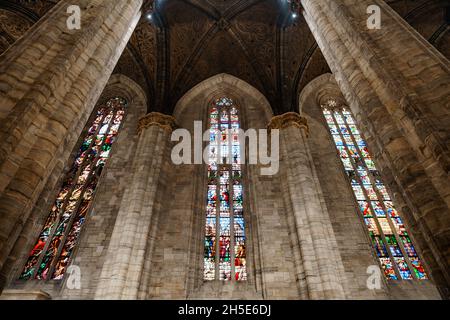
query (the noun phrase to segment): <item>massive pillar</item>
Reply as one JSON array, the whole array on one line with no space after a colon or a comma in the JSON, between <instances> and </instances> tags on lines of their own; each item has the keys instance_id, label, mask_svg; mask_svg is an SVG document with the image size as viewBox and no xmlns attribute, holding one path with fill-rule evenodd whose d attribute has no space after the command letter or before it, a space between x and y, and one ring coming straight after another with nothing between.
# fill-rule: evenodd
<instances>
[{"instance_id":1,"label":"massive pillar","mask_svg":"<svg viewBox=\"0 0 450 320\"><path fill-rule=\"evenodd\" d=\"M155 229L157 225L163 192L160 186L160 178L163 172L162 168L168 159L171 133L176 125L173 117L157 113L151 113L140 120L139 128L140 132L138 144L134 157L132 177L130 184L127 188L123 198L115 224L99 281L95 299L146 299L148 290L149 276Z\"/></svg>"},{"instance_id":2,"label":"massive pillar","mask_svg":"<svg viewBox=\"0 0 450 320\"><path fill-rule=\"evenodd\" d=\"M449 179L450 161L449 143L450 139L450 63L382 0L302 0L305 18L354 114L363 129L370 146L392 190L396 190L405 203L403 210L406 214L406 220L423 250L423 255L431 270L433 277L444 296L449 296L450 276L450 187ZM374 5L381 9L381 29L368 30L368 7Z\"/></svg>"},{"instance_id":3,"label":"massive pillar","mask_svg":"<svg viewBox=\"0 0 450 320\"><path fill-rule=\"evenodd\" d=\"M0 57L0 149L0 269L1 269L22 229L38 196L41 192L58 160L55 156L59 148L73 148L72 143L67 144L67 135L82 131L85 121L97 101L128 41L139 19L142 0L117 0L113 1L91 0L62 0L25 35ZM75 4L81 9L81 28L70 30L69 25L73 20L67 9Z\"/></svg>"},{"instance_id":4,"label":"massive pillar","mask_svg":"<svg viewBox=\"0 0 450 320\"><path fill-rule=\"evenodd\" d=\"M329 215L325 203L307 142L308 127L306 119L295 113L291 112L280 116L274 117L269 124L269 129L280 129L281 173L286 186L283 194L292 236L292 245L296 267L297 279L301 296L308 299L345 299L344 286L345 278L344 269Z\"/></svg>"}]
</instances>

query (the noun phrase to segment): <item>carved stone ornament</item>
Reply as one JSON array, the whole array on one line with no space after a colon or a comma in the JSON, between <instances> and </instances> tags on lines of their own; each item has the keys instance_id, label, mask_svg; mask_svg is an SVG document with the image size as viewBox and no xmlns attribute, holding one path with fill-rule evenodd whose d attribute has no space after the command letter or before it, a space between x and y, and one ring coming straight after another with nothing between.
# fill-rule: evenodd
<instances>
[{"instance_id":1,"label":"carved stone ornament","mask_svg":"<svg viewBox=\"0 0 450 320\"><path fill-rule=\"evenodd\" d=\"M273 117L268 126L268 130L277 129L281 130L293 126L294 126L304 130L307 135L309 134L309 128L308 123L306 118L295 112L289 112L282 115Z\"/></svg>"},{"instance_id":2,"label":"carved stone ornament","mask_svg":"<svg viewBox=\"0 0 450 320\"><path fill-rule=\"evenodd\" d=\"M171 132L177 128L178 128L175 118L171 116L156 112L153 112L148 114L139 120L139 122L138 131L141 132L145 129L150 127L153 126L158 126L163 129L168 131Z\"/></svg>"}]
</instances>

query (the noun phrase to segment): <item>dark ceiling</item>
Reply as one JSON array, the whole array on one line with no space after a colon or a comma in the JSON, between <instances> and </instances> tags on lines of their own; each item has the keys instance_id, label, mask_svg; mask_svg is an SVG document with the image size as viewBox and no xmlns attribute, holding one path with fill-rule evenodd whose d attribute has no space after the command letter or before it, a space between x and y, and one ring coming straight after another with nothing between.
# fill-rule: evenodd
<instances>
[{"instance_id":1,"label":"dark ceiling","mask_svg":"<svg viewBox=\"0 0 450 320\"><path fill-rule=\"evenodd\" d=\"M138 82L149 94L149 110L171 113L177 101L191 88L202 81L219 73L228 73L246 81L262 92L268 99L276 114L296 109L298 94L307 83L316 77L330 71L305 22L299 17L294 23L290 18L285 0L165 0L158 2L152 23L144 18L140 22L114 72L123 74ZM390 5L446 56L450 58L449 7L449 0L386 0ZM0 0L0 54L58 1L54 0Z\"/></svg>"}]
</instances>

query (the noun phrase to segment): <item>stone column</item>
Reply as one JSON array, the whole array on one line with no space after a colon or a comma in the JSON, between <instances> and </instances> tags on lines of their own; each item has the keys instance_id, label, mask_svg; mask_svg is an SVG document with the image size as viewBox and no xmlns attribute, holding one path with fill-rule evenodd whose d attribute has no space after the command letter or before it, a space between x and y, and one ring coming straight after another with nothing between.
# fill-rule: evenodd
<instances>
[{"instance_id":1,"label":"stone column","mask_svg":"<svg viewBox=\"0 0 450 320\"><path fill-rule=\"evenodd\" d=\"M58 150L74 149L76 141L66 138L71 134L80 133L105 86L141 15L142 0L116 0L112 1L92 0L62 0L16 43L0 57L0 149L0 269L1 269L22 229L37 198L40 194L57 162ZM81 28L72 30L68 29L68 6L77 5L81 10Z\"/></svg>"},{"instance_id":2,"label":"stone column","mask_svg":"<svg viewBox=\"0 0 450 320\"><path fill-rule=\"evenodd\" d=\"M285 184L284 196L288 218L292 225L294 257L297 267L297 277L302 295L310 299L341 299L345 298L343 286L345 279L344 269L329 216L307 142L308 130L307 119L296 113L292 112L280 116L274 117L269 124L269 129L280 129L281 166L282 174ZM294 250L300 250L297 254Z\"/></svg>"},{"instance_id":3,"label":"stone column","mask_svg":"<svg viewBox=\"0 0 450 320\"><path fill-rule=\"evenodd\" d=\"M362 128L375 157L392 189L397 190L406 201L407 220L413 233L423 249L423 255L431 270L434 278L444 295L449 296L450 276L450 187L449 179L450 159L450 63L382 0L302 0L305 18L329 65L345 97ZM376 4L381 10L381 29L369 30L367 8Z\"/></svg>"},{"instance_id":4,"label":"stone column","mask_svg":"<svg viewBox=\"0 0 450 320\"><path fill-rule=\"evenodd\" d=\"M145 274L149 273L152 247L154 236L151 231L157 224L159 203L161 199L159 186L163 165L169 158L170 134L176 126L174 118L158 113L151 113L140 120L139 130L140 130L138 145L134 157L132 179L130 184L125 192L114 227L101 274L95 298L100 299L138 299L146 297L145 289L146 285Z\"/></svg>"}]
</instances>

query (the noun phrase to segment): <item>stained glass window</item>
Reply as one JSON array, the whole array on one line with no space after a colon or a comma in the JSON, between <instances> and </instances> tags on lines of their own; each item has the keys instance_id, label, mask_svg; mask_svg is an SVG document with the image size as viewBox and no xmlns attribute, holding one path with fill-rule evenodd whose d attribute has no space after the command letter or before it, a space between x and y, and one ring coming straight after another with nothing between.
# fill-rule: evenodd
<instances>
[{"instance_id":1,"label":"stained glass window","mask_svg":"<svg viewBox=\"0 0 450 320\"><path fill-rule=\"evenodd\" d=\"M239 111L231 99L223 98L216 101L211 108L209 113L210 129L210 142L208 172L207 203L206 208L206 230L204 250L204 280L241 281L247 280L246 254L246 242L243 197L242 168L239 137L240 121Z\"/></svg>"},{"instance_id":2,"label":"stained glass window","mask_svg":"<svg viewBox=\"0 0 450 320\"><path fill-rule=\"evenodd\" d=\"M335 143L346 173L349 178L360 212L368 230L373 247L387 279L396 280L427 279L428 277L400 216L393 203L389 192L383 182L363 136L359 130L353 116L347 108L336 108L335 101L330 101L327 106L323 106L323 113Z\"/></svg>"},{"instance_id":3,"label":"stained glass window","mask_svg":"<svg viewBox=\"0 0 450 320\"><path fill-rule=\"evenodd\" d=\"M116 140L125 115L127 103L123 98L113 98L99 108L84 138L73 163L71 169L65 177L63 184L50 211L49 215L36 243L30 253L25 266L20 276L21 280L36 279L43 280L52 279L59 280L63 278L72 257L73 252L79 238L81 230L90 208L101 173L108 160L112 146Z\"/></svg>"}]
</instances>

